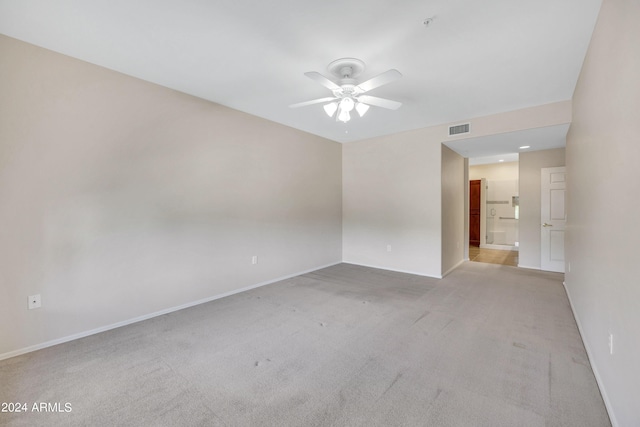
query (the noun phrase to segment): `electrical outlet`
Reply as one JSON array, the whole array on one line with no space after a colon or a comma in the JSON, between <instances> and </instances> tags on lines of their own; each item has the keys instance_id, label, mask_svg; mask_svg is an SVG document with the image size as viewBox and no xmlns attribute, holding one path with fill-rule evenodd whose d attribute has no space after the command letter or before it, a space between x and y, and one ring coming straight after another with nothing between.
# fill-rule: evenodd
<instances>
[{"instance_id":1,"label":"electrical outlet","mask_svg":"<svg viewBox=\"0 0 640 427\"><path fill-rule=\"evenodd\" d=\"M41 306L41 296L42 295L38 294L37 295L33 295L28 297L28 307L29 309L33 309L40 308Z\"/></svg>"},{"instance_id":2,"label":"electrical outlet","mask_svg":"<svg viewBox=\"0 0 640 427\"><path fill-rule=\"evenodd\" d=\"M258 256L256 255L257 256L252 256L252 260L251 261L252 265L256 265L258 262Z\"/></svg>"},{"instance_id":3,"label":"electrical outlet","mask_svg":"<svg viewBox=\"0 0 640 427\"><path fill-rule=\"evenodd\" d=\"M609 333L609 338L608 343L609 347L610 355L613 355L614 354L613 339L613 334L611 333Z\"/></svg>"},{"instance_id":4,"label":"electrical outlet","mask_svg":"<svg viewBox=\"0 0 640 427\"><path fill-rule=\"evenodd\" d=\"M391 252L391 245L387 245L387 252Z\"/></svg>"}]
</instances>

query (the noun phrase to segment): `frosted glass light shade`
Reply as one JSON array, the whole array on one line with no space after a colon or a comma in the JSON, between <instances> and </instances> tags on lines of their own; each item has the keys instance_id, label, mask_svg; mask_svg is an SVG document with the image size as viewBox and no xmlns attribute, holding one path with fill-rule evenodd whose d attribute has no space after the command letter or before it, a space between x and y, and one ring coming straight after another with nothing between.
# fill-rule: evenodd
<instances>
[{"instance_id":1,"label":"frosted glass light shade","mask_svg":"<svg viewBox=\"0 0 640 427\"><path fill-rule=\"evenodd\" d=\"M340 108L342 111L346 111L348 112L352 111L354 107L354 103L353 99L349 97L344 97L340 102Z\"/></svg>"},{"instance_id":2,"label":"frosted glass light shade","mask_svg":"<svg viewBox=\"0 0 640 427\"><path fill-rule=\"evenodd\" d=\"M338 103L337 102L333 102L323 106L324 110L329 117L333 117L338 107Z\"/></svg>"},{"instance_id":3,"label":"frosted glass light shade","mask_svg":"<svg viewBox=\"0 0 640 427\"><path fill-rule=\"evenodd\" d=\"M350 119L350 115L349 111L345 110L346 109L341 109L339 114L338 116L338 120L343 122L345 123L349 121Z\"/></svg>"},{"instance_id":4,"label":"frosted glass light shade","mask_svg":"<svg viewBox=\"0 0 640 427\"><path fill-rule=\"evenodd\" d=\"M368 110L369 109L369 105L368 105L358 102L355 107L355 108L358 113L360 117L363 117Z\"/></svg>"}]
</instances>

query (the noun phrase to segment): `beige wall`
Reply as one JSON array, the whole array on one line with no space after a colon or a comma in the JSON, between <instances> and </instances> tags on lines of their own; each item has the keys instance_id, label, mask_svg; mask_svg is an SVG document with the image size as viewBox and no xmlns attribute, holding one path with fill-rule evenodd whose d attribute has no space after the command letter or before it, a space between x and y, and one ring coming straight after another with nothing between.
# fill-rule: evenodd
<instances>
[{"instance_id":1,"label":"beige wall","mask_svg":"<svg viewBox=\"0 0 640 427\"><path fill-rule=\"evenodd\" d=\"M465 187L469 187L464 172L465 163L464 158L444 145L442 145L442 188L441 199L442 209L441 213L442 219L441 239L442 245L442 274L445 275L461 263L464 258L465 223Z\"/></svg>"},{"instance_id":2,"label":"beige wall","mask_svg":"<svg viewBox=\"0 0 640 427\"><path fill-rule=\"evenodd\" d=\"M341 148L339 144L39 48L0 35L0 224L0 357L27 348L126 321L307 270L341 261ZM42 294L42 309L27 310L27 295ZM258 265L251 265L251 256L258 255Z\"/></svg>"},{"instance_id":3,"label":"beige wall","mask_svg":"<svg viewBox=\"0 0 640 427\"><path fill-rule=\"evenodd\" d=\"M364 141L343 144L343 260L346 262L439 277L441 273L441 206L440 172L441 150L436 131L432 128Z\"/></svg>"},{"instance_id":4,"label":"beige wall","mask_svg":"<svg viewBox=\"0 0 640 427\"><path fill-rule=\"evenodd\" d=\"M573 121L567 138L566 159L568 178L568 216L566 240L566 257L567 263L566 284L589 355L614 422L618 426L640 426L640 362L640 276L638 268L638 244L640 240L638 184L640 180L640 146L636 129L640 107L640 24L640 3L636 0L604 0L598 20L573 98ZM608 340L610 332L614 338L614 355L609 355Z\"/></svg>"},{"instance_id":5,"label":"beige wall","mask_svg":"<svg viewBox=\"0 0 640 427\"><path fill-rule=\"evenodd\" d=\"M475 180L485 178L488 180L517 180L519 175L519 167L518 162L506 162L504 163L500 163L480 165L473 165L469 166L469 180Z\"/></svg>"},{"instance_id":6,"label":"beige wall","mask_svg":"<svg viewBox=\"0 0 640 427\"><path fill-rule=\"evenodd\" d=\"M346 262L439 277L444 273L442 255L442 157L441 142L468 137L475 137L567 123L571 120L571 102L564 101L556 103L471 119L473 133L467 136L447 137L448 125L436 126L362 141L347 143L343 145L343 258ZM391 245L391 252L387 252L387 245ZM454 260L446 260L448 266Z\"/></svg>"},{"instance_id":7,"label":"beige wall","mask_svg":"<svg viewBox=\"0 0 640 427\"><path fill-rule=\"evenodd\" d=\"M520 244L518 265L521 267L539 269L541 265L541 168L565 166L565 148L520 153L519 160L519 194L520 208L519 231Z\"/></svg>"}]
</instances>

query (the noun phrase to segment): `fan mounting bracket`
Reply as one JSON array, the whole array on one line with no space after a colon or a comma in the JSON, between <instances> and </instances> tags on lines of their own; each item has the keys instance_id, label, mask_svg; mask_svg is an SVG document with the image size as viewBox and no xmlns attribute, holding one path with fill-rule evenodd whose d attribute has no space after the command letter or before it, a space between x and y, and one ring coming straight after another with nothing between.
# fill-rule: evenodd
<instances>
[{"instance_id":1,"label":"fan mounting bracket","mask_svg":"<svg viewBox=\"0 0 640 427\"><path fill-rule=\"evenodd\" d=\"M364 62L358 59L354 58L342 58L332 62L328 65L327 69L332 75L341 80L345 79L349 79L353 80L363 72L365 68Z\"/></svg>"}]
</instances>

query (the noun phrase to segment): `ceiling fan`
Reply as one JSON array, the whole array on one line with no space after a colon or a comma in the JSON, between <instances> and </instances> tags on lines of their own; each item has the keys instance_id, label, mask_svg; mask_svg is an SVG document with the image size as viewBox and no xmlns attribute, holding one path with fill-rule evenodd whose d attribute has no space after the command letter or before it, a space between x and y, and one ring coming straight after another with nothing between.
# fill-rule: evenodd
<instances>
[{"instance_id":1,"label":"ceiling fan","mask_svg":"<svg viewBox=\"0 0 640 427\"><path fill-rule=\"evenodd\" d=\"M357 85L356 77L360 75L364 69L365 65L363 61L353 58L342 58L330 63L327 70L338 79L338 84L317 72L306 72L305 75L332 91L333 96L303 102L290 105L291 109L321 103L326 103L323 107L328 116L345 123L349 121L351 117L350 113L355 109L361 118L371 106L375 106L393 110L397 109L403 104L399 102L364 94L366 92L399 79L402 75L398 70L391 69Z\"/></svg>"}]
</instances>

